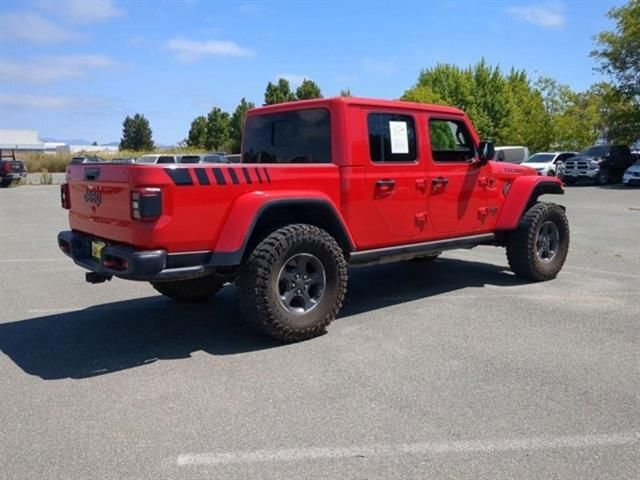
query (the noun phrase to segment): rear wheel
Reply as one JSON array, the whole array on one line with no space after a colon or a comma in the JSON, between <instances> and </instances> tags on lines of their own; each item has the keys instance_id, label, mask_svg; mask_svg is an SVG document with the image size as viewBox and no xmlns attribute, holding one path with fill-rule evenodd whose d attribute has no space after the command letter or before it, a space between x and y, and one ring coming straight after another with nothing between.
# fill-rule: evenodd
<instances>
[{"instance_id":1,"label":"rear wheel","mask_svg":"<svg viewBox=\"0 0 640 480\"><path fill-rule=\"evenodd\" d=\"M525 212L519 224L518 229L510 233L507 239L507 256L510 267L517 275L528 280L539 281L549 280L556 277L563 265L567 255L569 243L569 224L563 209L559 205L548 203L536 203Z\"/></svg>"},{"instance_id":2,"label":"rear wheel","mask_svg":"<svg viewBox=\"0 0 640 480\"><path fill-rule=\"evenodd\" d=\"M214 275L209 275L192 279L176 281L154 282L150 282L155 290L164 295L180 302L189 303L205 301L223 287L224 283L223 279Z\"/></svg>"},{"instance_id":3,"label":"rear wheel","mask_svg":"<svg viewBox=\"0 0 640 480\"><path fill-rule=\"evenodd\" d=\"M248 323L274 338L285 341L299 341L321 335L338 313L346 293L347 283L347 264L341 249L333 237L319 227L303 224L294 224L279 229L267 236L252 252L241 269L238 284L242 310Z\"/></svg>"},{"instance_id":4,"label":"rear wheel","mask_svg":"<svg viewBox=\"0 0 640 480\"><path fill-rule=\"evenodd\" d=\"M12 182L12 179L3 179L1 180L0 181L0 188L6 188L10 186Z\"/></svg>"}]
</instances>

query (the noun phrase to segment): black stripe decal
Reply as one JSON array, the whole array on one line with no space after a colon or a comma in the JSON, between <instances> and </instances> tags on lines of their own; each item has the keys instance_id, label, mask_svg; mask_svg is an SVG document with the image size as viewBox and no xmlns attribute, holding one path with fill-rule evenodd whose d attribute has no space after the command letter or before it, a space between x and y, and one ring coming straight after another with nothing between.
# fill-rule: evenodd
<instances>
[{"instance_id":1,"label":"black stripe decal","mask_svg":"<svg viewBox=\"0 0 640 480\"><path fill-rule=\"evenodd\" d=\"M271 183L271 179L267 169L266 167L263 167L263 170L265 175L268 182L269 183Z\"/></svg>"},{"instance_id":2,"label":"black stripe decal","mask_svg":"<svg viewBox=\"0 0 640 480\"><path fill-rule=\"evenodd\" d=\"M243 174L245 179L248 184L252 184L253 183L249 174L248 169L243 167L242 170Z\"/></svg>"},{"instance_id":3,"label":"black stripe decal","mask_svg":"<svg viewBox=\"0 0 640 480\"><path fill-rule=\"evenodd\" d=\"M197 177L200 184L201 185L210 185L210 182L208 177L204 168L196 168L195 171Z\"/></svg>"},{"instance_id":4,"label":"black stripe decal","mask_svg":"<svg viewBox=\"0 0 640 480\"><path fill-rule=\"evenodd\" d=\"M165 168L164 170L173 181L175 185L180 186L193 185L192 179L188 169L184 168Z\"/></svg>"},{"instance_id":5,"label":"black stripe decal","mask_svg":"<svg viewBox=\"0 0 640 480\"><path fill-rule=\"evenodd\" d=\"M226 185L226 180L220 168L213 168L213 172L216 180L217 185Z\"/></svg>"},{"instance_id":6,"label":"black stripe decal","mask_svg":"<svg viewBox=\"0 0 640 480\"><path fill-rule=\"evenodd\" d=\"M234 169L233 168L229 168L228 171L229 173L233 184L238 184L239 182L238 177Z\"/></svg>"},{"instance_id":7,"label":"black stripe decal","mask_svg":"<svg viewBox=\"0 0 640 480\"><path fill-rule=\"evenodd\" d=\"M258 167L257 169L256 167L255 172L260 183L263 183L262 176L261 178L260 172Z\"/></svg>"}]
</instances>

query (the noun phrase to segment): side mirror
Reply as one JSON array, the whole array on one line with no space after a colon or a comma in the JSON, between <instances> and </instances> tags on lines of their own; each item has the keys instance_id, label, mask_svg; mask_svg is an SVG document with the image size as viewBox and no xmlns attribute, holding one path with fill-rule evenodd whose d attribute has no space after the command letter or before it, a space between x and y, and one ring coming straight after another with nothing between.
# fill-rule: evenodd
<instances>
[{"instance_id":1,"label":"side mirror","mask_svg":"<svg viewBox=\"0 0 640 480\"><path fill-rule=\"evenodd\" d=\"M486 164L489 160L493 160L495 156L495 147L493 141L480 141L478 156L481 164Z\"/></svg>"}]
</instances>

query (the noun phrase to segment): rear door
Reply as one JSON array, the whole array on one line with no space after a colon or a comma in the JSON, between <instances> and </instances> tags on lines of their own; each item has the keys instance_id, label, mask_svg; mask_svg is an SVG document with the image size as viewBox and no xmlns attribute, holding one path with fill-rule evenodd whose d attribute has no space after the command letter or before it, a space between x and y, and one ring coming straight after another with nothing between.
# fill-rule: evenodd
<instances>
[{"instance_id":1,"label":"rear door","mask_svg":"<svg viewBox=\"0 0 640 480\"><path fill-rule=\"evenodd\" d=\"M495 223L497 212L496 207L488 208L488 199L497 186L489 163L480 167L470 163L476 156L476 147L474 139L462 118L433 115L428 115L427 127L429 131L427 143L430 156L426 177L429 190L429 216L432 228L440 234L459 236L490 230Z\"/></svg>"},{"instance_id":2,"label":"rear door","mask_svg":"<svg viewBox=\"0 0 640 480\"><path fill-rule=\"evenodd\" d=\"M424 230L426 219L426 201L425 160L418 147L418 115L374 110L365 112L366 116L365 124L369 145L369 158L367 163L366 188L385 227L389 244L401 239L407 240L420 238Z\"/></svg>"}]
</instances>

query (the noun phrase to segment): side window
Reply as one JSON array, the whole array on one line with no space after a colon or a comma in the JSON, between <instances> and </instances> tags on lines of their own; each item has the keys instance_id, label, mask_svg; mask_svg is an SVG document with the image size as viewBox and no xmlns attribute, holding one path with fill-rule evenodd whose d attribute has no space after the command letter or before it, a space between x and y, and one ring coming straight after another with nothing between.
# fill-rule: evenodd
<instances>
[{"instance_id":1,"label":"side window","mask_svg":"<svg viewBox=\"0 0 640 480\"><path fill-rule=\"evenodd\" d=\"M158 164L162 164L175 163L175 161L174 157L168 156L160 156L158 159Z\"/></svg>"},{"instance_id":2,"label":"side window","mask_svg":"<svg viewBox=\"0 0 640 480\"><path fill-rule=\"evenodd\" d=\"M432 157L435 162L457 162L467 161L475 157L476 153L475 145L471 136L464 122L455 120L431 118L429 121L429 131L431 146Z\"/></svg>"},{"instance_id":3,"label":"side window","mask_svg":"<svg viewBox=\"0 0 640 480\"><path fill-rule=\"evenodd\" d=\"M415 125L413 117L406 115L379 113L370 113L367 118L370 154L370 157L373 162L414 162L417 157L417 153L415 129Z\"/></svg>"}]
</instances>

